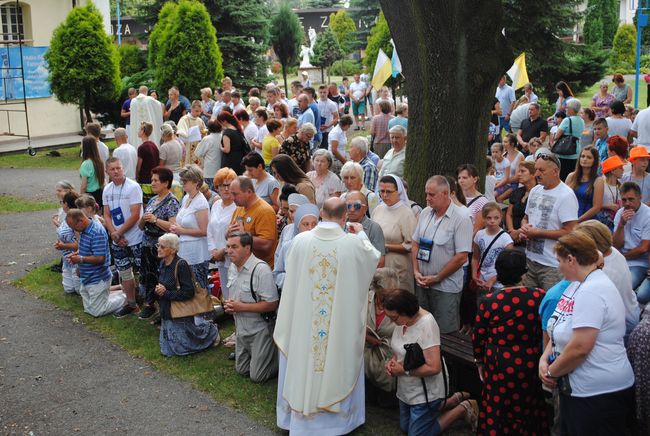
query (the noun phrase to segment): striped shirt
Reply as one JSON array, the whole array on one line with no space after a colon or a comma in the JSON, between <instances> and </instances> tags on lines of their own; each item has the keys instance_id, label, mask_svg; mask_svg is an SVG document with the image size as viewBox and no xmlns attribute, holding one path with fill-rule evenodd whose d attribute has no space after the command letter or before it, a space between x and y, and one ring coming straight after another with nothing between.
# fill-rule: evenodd
<instances>
[{"instance_id":1,"label":"striped shirt","mask_svg":"<svg viewBox=\"0 0 650 436\"><path fill-rule=\"evenodd\" d=\"M80 233L79 248L78 252L80 256L104 256L104 262L100 264L79 263L79 267L80 277L82 285L92 285L112 278L112 274L110 270L110 257L108 236L101 224L91 220L89 225Z\"/></svg>"},{"instance_id":2,"label":"striped shirt","mask_svg":"<svg viewBox=\"0 0 650 436\"><path fill-rule=\"evenodd\" d=\"M60 241L67 244L75 242L76 236L74 230L70 228L64 219L61 223L57 230L57 236ZM74 251L69 249L65 249L61 251L63 259L63 263L66 268L71 268L74 266L65 258Z\"/></svg>"}]
</instances>

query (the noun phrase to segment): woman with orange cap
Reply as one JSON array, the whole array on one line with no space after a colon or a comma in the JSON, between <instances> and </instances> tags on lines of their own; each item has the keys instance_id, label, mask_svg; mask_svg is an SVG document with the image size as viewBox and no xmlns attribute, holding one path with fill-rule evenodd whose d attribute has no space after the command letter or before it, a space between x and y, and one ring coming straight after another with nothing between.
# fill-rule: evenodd
<instances>
[{"instance_id":1,"label":"woman with orange cap","mask_svg":"<svg viewBox=\"0 0 650 436\"><path fill-rule=\"evenodd\" d=\"M650 174L646 173L650 159L650 155L644 146L638 146L631 149L630 152L629 160L632 164L632 170L630 173L624 174L621 180L622 182L626 182L630 181L636 183L640 188L642 196L642 202L646 204L650 203Z\"/></svg>"},{"instance_id":2,"label":"woman with orange cap","mask_svg":"<svg viewBox=\"0 0 650 436\"><path fill-rule=\"evenodd\" d=\"M610 157L602 162L602 169L604 185L602 205L602 208L596 219L606 225L612 232L614 228L613 225L615 214L622 205L622 201L620 197L620 179L624 173L624 161L619 157L615 155Z\"/></svg>"}]
</instances>

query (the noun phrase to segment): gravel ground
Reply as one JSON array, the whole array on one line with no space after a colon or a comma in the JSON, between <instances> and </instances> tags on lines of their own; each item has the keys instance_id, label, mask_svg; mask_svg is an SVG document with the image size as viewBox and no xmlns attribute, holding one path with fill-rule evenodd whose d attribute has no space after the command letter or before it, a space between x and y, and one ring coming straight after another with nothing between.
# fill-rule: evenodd
<instances>
[{"instance_id":1,"label":"gravel ground","mask_svg":"<svg viewBox=\"0 0 650 436\"><path fill-rule=\"evenodd\" d=\"M142 360L129 356L124 350L74 321L71 315L35 298L11 285L11 281L22 276L37 266L56 259L51 244L55 236L50 220L53 210L29 213L0 215L0 347L0 434L54 435L75 434L197 434L260 435L275 434L272 430L261 427L241 413L217 403L207 395L172 377L158 372ZM0 171L0 191L5 194L45 200L53 198L53 184L62 178L74 179L74 172L54 170L4 170Z\"/></svg>"}]
</instances>

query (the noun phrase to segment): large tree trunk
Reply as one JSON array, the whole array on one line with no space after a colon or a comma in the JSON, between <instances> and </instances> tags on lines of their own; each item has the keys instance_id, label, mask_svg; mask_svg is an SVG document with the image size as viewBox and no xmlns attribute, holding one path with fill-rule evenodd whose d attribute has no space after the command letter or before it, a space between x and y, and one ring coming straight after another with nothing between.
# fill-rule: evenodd
<instances>
[{"instance_id":1,"label":"large tree trunk","mask_svg":"<svg viewBox=\"0 0 650 436\"><path fill-rule=\"evenodd\" d=\"M281 64L282 66L282 70L284 85L285 92L288 96L289 90L289 89L287 86L287 77L286 66L285 64Z\"/></svg>"},{"instance_id":2,"label":"large tree trunk","mask_svg":"<svg viewBox=\"0 0 650 436\"><path fill-rule=\"evenodd\" d=\"M514 57L501 31L503 10L501 0L476 0L471 2L442 0L417 0L407 1L380 0L381 5L402 63L409 106L409 125L406 152L405 176L409 185L409 196L423 204L425 181L434 174L455 175L455 168L462 163L474 163L484 175L488 125L492 101L499 78L510 66Z\"/></svg>"}]
</instances>

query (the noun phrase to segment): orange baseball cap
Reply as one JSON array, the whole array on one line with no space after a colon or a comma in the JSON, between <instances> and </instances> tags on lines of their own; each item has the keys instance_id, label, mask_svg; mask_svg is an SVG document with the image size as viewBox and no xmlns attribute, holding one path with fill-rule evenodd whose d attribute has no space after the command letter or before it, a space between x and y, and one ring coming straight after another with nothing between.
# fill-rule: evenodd
<instances>
[{"instance_id":1,"label":"orange baseball cap","mask_svg":"<svg viewBox=\"0 0 650 436\"><path fill-rule=\"evenodd\" d=\"M649 158L650 160L650 155L647 150L644 146L636 146L631 149L630 152L629 160L632 161L639 158Z\"/></svg>"},{"instance_id":2,"label":"orange baseball cap","mask_svg":"<svg viewBox=\"0 0 650 436\"><path fill-rule=\"evenodd\" d=\"M624 163L620 157L615 155L615 156L610 157L602 162L602 170L603 174L606 174L613 170L624 166Z\"/></svg>"}]
</instances>

